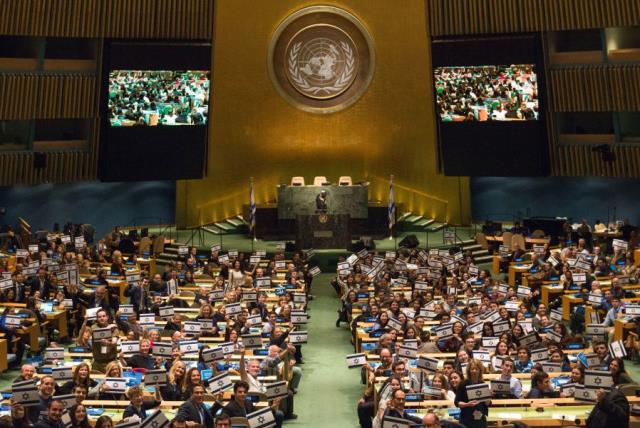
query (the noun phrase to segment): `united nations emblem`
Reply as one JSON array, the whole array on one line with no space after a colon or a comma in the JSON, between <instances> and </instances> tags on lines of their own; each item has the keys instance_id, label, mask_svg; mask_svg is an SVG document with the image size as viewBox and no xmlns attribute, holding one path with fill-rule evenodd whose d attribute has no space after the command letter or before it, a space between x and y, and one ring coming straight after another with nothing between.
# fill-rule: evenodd
<instances>
[{"instance_id":1,"label":"united nations emblem","mask_svg":"<svg viewBox=\"0 0 640 428\"><path fill-rule=\"evenodd\" d=\"M374 53L372 41L367 31L356 17L341 9L329 6L313 6L301 10L289 16L281 23L273 36L269 51L269 73L280 94L293 105L304 110L319 113L328 113L340 110L354 103L366 90L372 78L374 61Z\"/></svg>"}]
</instances>

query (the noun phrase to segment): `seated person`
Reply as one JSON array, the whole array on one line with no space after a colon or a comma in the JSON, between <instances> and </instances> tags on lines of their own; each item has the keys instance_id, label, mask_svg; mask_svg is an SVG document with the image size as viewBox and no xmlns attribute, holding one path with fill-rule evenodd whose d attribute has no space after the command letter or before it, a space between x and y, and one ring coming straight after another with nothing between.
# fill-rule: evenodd
<instances>
[{"instance_id":1,"label":"seated person","mask_svg":"<svg viewBox=\"0 0 640 428\"><path fill-rule=\"evenodd\" d=\"M186 421L186 426L190 428L192 427L201 426L207 428L211 428L213 425L213 414L217 413L222 406L217 402L211 407L210 412L204 405L204 400L205 390L203 385L195 385L191 391L191 398L187 400L180 406L176 417Z\"/></svg>"},{"instance_id":2,"label":"seated person","mask_svg":"<svg viewBox=\"0 0 640 428\"><path fill-rule=\"evenodd\" d=\"M559 396L557 392L553 390L550 381L549 375L543 371L537 371L533 376L531 382L532 386L527 398L556 398Z\"/></svg>"},{"instance_id":3,"label":"seated person","mask_svg":"<svg viewBox=\"0 0 640 428\"><path fill-rule=\"evenodd\" d=\"M127 418L135 415L139 417L142 422L147 418L147 410L157 407L161 404L162 399L160 395L160 391L158 387L155 388L155 400L151 401L144 401L144 391L142 387L138 386L130 387L126 394L130 401L130 404L125 409L123 413L123 418Z\"/></svg>"},{"instance_id":4,"label":"seated person","mask_svg":"<svg viewBox=\"0 0 640 428\"><path fill-rule=\"evenodd\" d=\"M63 402L58 400L53 400L48 403L46 414L42 416L34 426L34 428L65 428L65 424L61 420L63 412L65 409Z\"/></svg>"}]
</instances>

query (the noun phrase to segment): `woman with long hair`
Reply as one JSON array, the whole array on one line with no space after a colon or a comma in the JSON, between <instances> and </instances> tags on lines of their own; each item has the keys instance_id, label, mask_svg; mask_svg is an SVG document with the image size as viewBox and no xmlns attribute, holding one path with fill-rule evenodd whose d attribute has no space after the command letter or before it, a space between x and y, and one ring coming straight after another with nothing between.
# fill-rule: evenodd
<instances>
[{"instance_id":1,"label":"woman with long hair","mask_svg":"<svg viewBox=\"0 0 640 428\"><path fill-rule=\"evenodd\" d=\"M449 383L447 378L444 374L440 373L435 373L431 381L431 387L437 389L441 390L441 395L438 399L453 401L455 400L455 393L449 389Z\"/></svg>"},{"instance_id":2,"label":"woman with long hair","mask_svg":"<svg viewBox=\"0 0 640 428\"><path fill-rule=\"evenodd\" d=\"M469 361L467 368L467 377L457 390L454 404L461 409L460 417L460 421L466 428L487 428L488 403L470 399L467 393L467 386L479 384L483 382L483 366L481 360L473 359Z\"/></svg>"},{"instance_id":3,"label":"woman with long hair","mask_svg":"<svg viewBox=\"0 0 640 428\"><path fill-rule=\"evenodd\" d=\"M70 417L72 424L72 428L91 428L89 423L86 409L84 405L79 404L73 406L69 409Z\"/></svg>"},{"instance_id":4,"label":"woman with long hair","mask_svg":"<svg viewBox=\"0 0 640 428\"><path fill-rule=\"evenodd\" d=\"M88 396L90 398L96 398L100 400L125 400L126 398L124 393L115 393L109 391L109 387L103 378L99 383L89 391ZM105 378L110 377L114 377L121 378L123 375L123 371L118 361L113 361L108 363L105 369Z\"/></svg>"},{"instance_id":5,"label":"woman with long hair","mask_svg":"<svg viewBox=\"0 0 640 428\"><path fill-rule=\"evenodd\" d=\"M60 394L71 394L73 390L76 385L81 385L86 387L87 391L91 390L93 388L97 385L97 381L90 378L90 368L88 364L83 362L78 364L75 368L73 374L73 379L69 381L62 385L60 389Z\"/></svg>"},{"instance_id":6,"label":"woman with long hair","mask_svg":"<svg viewBox=\"0 0 640 428\"><path fill-rule=\"evenodd\" d=\"M191 392L194 386L202 384L201 377L200 373L197 367L191 367L187 372L183 380L181 388L181 400L185 401L191 399Z\"/></svg>"},{"instance_id":7,"label":"woman with long hair","mask_svg":"<svg viewBox=\"0 0 640 428\"><path fill-rule=\"evenodd\" d=\"M112 419L109 416L105 415L101 415L97 420L94 426L94 428L113 428L114 426Z\"/></svg>"},{"instance_id":8,"label":"woman with long hair","mask_svg":"<svg viewBox=\"0 0 640 428\"><path fill-rule=\"evenodd\" d=\"M167 385L160 387L160 392L163 400L168 401L180 401L181 397L181 385L183 384L186 371L186 367L183 361L177 361L169 368Z\"/></svg>"},{"instance_id":9,"label":"woman with long hair","mask_svg":"<svg viewBox=\"0 0 640 428\"><path fill-rule=\"evenodd\" d=\"M629 375L626 373L623 359L617 357L612 359L609 365L609 369L612 375L614 385L633 383L633 382Z\"/></svg>"},{"instance_id":10,"label":"woman with long hair","mask_svg":"<svg viewBox=\"0 0 640 428\"><path fill-rule=\"evenodd\" d=\"M11 410L12 428L28 428L32 426L32 424L28 417L28 414L25 407L21 404L12 401Z\"/></svg>"}]
</instances>

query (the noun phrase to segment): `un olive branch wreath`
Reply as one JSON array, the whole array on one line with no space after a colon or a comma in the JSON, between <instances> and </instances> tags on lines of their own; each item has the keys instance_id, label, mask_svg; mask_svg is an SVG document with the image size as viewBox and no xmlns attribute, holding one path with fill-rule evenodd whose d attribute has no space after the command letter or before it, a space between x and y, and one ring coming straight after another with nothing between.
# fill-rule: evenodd
<instances>
[{"instance_id":1,"label":"un olive branch wreath","mask_svg":"<svg viewBox=\"0 0 640 428\"><path fill-rule=\"evenodd\" d=\"M332 86L321 87L315 86L311 86L303 76L299 69L297 60L302 46L302 42L298 42L294 44L290 52L288 62L288 69L290 78L295 82L298 87L315 95L319 93L324 92L328 94L342 90L348 85L355 71L355 60L353 52L348 43L341 41L340 45L345 55L345 68L341 74Z\"/></svg>"}]
</instances>

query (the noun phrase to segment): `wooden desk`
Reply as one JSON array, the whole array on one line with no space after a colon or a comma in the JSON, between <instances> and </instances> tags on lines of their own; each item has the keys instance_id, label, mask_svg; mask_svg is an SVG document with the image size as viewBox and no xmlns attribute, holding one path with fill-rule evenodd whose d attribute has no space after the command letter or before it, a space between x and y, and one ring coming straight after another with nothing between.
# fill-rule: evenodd
<instances>
[{"instance_id":1,"label":"wooden desk","mask_svg":"<svg viewBox=\"0 0 640 428\"><path fill-rule=\"evenodd\" d=\"M636 324L633 322L626 322L621 319L616 319L614 322L614 336L613 340L616 341L620 340L624 340L625 333L624 335L625 330L633 330L636 328Z\"/></svg>"},{"instance_id":2,"label":"wooden desk","mask_svg":"<svg viewBox=\"0 0 640 428\"><path fill-rule=\"evenodd\" d=\"M0 372L4 372L8 370L8 343L7 339L0 339Z\"/></svg>"},{"instance_id":3,"label":"wooden desk","mask_svg":"<svg viewBox=\"0 0 640 428\"><path fill-rule=\"evenodd\" d=\"M545 304L548 308L550 301L560 295L564 295L564 287L562 286L543 285L541 288L541 303Z\"/></svg>"},{"instance_id":4,"label":"wooden desk","mask_svg":"<svg viewBox=\"0 0 640 428\"><path fill-rule=\"evenodd\" d=\"M67 310L59 310L53 313L47 313L46 316L47 320L50 321L51 325L59 331L59 335L60 339L64 339L69 337L68 331L67 314Z\"/></svg>"},{"instance_id":5,"label":"wooden desk","mask_svg":"<svg viewBox=\"0 0 640 428\"><path fill-rule=\"evenodd\" d=\"M581 304L583 303L583 299L576 296L572 294L562 294L562 304L563 320L569 321L572 309L572 305Z\"/></svg>"},{"instance_id":6,"label":"wooden desk","mask_svg":"<svg viewBox=\"0 0 640 428\"><path fill-rule=\"evenodd\" d=\"M516 286L516 278L517 274L522 274L526 272L530 269L530 264L515 263L517 264L510 264L508 271L508 284L512 286Z\"/></svg>"}]
</instances>

